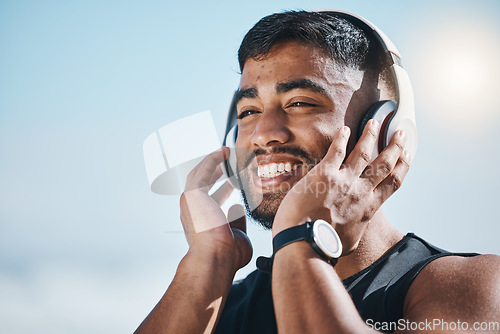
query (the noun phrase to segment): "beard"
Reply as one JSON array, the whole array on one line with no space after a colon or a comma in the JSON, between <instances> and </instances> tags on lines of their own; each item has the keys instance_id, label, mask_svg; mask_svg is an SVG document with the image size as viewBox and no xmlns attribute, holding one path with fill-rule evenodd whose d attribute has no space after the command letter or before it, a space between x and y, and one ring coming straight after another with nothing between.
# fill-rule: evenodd
<instances>
[{"instance_id":1,"label":"beard","mask_svg":"<svg viewBox=\"0 0 500 334\"><path fill-rule=\"evenodd\" d=\"M251 179L255 171L248 167L253 159L259 155L284 153L289 154L302 161L302 165L308 170L316 164L308 153L299 147L281 146L283 147L273 147L268 150L258 149L242 159L244 161L243 166L237 174L237 177L247 214L250 217L265 229L271 231L274 219L280 205L287 192L292 188L293 184L286 184L286 186L271 192L264 192L260 189L251 186Z\"/></svg>"},{"instance_id":2,"label":"beard","mask_svg":"<svg viewBox=\"0 0 500 334\"><path fill-rule=\"evenodd\" d=\"M262 194L262 200L260 204L256 206L254 203L250 203L245 191L241 190L242 197L245 205L246 211L250 217L266 230L271 230L272 228L274 219L278 208L286 193L282 192L278 192L266 193Z\"/></svg>"}]
</instances>

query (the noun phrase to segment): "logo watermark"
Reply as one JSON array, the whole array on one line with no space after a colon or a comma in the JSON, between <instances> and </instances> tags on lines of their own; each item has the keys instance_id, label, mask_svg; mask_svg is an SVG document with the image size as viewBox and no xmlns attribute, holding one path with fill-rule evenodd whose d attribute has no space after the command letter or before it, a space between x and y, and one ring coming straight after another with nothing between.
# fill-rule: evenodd
<instances>
[{"instance_id":1,"label":"logo watermark","mask_svg":"<svg viewBox=\"0 0 500 334\"><path fill-rule=\"evenodd\" d=\"M434 331L438 332L445 331L481 331L485 332L490 331L500 331L500 321L490 321L474 322L472 323L458 320L454 321L447 321L443 319L428 319L418 322L405 319L400 319L395 322L378 322L368 318L365 322L369 328L379 331Z\"/></svg>"}]
</instances>

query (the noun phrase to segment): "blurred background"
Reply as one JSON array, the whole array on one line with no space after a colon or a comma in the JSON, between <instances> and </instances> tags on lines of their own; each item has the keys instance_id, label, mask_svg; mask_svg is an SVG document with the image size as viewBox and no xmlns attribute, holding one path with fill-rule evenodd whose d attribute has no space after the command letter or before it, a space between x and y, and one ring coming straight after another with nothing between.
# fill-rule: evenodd
<instances>
[{"instance_id":1,"label":"blurred background","mask_svg":"<svg viewBox=\"0 0 500 334\"><path fill-rule=\"evenodd\" d=\"M48 1L2 0L0 8L0 333L126 333L134 330L164 293L187 246L181 230L177 196L159 196L150 191L145 172L141 143L151 133L169 122L210 108L221 138L231 96L239 81L236 51L243 36L262 16L286 9L341 8L360 14L380 27L397 45L413 84L420 137L419 149L402 189L385 204L385 213L401 232L411 231L448 250L500 254L498 209L500 120L498 111L500 64L497 60L500 50L500 1L331 1L307 0L227 2L189 1ZM271 254L270 234L252 225L249 233L254 245L254 256ZM254 260L237 274L242 277L255 268Z\"/></svg>"}]
</instances>

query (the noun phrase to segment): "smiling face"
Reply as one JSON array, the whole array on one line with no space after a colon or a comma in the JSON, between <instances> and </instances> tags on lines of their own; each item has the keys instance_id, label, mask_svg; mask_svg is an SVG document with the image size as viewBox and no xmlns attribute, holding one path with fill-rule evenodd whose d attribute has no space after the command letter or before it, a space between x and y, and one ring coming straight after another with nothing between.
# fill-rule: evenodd
<instances>
[{"instance_id":1,"label":"smiling face","mask_svg":"<svg viewBox=\"0 0 500 334\"><path fill-rule=\"evenodd\" d=\"M316 48L295 42L283 42L275 45L262 60L247 59L243 68L238 95L238 135L236 144L242 189L244 198L251 215L267 228L271 228L275 213L288 190L307 173L309 169L320 161L326 153L334 135L343 124L350 126L354 132L362 113L372 102L363 97L353 98L353 93L360 88L364 72L348 68L339 68L332 59ZM351 147L355 139L351 138Z\"/></svg>"}]
</instances>

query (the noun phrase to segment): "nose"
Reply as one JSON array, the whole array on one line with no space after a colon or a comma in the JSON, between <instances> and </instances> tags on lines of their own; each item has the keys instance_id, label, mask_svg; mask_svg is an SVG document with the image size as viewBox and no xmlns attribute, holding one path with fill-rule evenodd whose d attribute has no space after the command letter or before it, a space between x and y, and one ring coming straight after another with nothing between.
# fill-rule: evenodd
<instances>
[{"instance_id":1,"label":"nose","mask_svg":"<svg viewBox=\"0 0 500 334\"><path fill-rule=\"evenodd\" d=\"M266 147L285 143L289 141L291 137L291 133L288 127L286 115L284 111L280 110L270 110L262 112L256 124L254 132L251 140L253 146L262 147Z\"/></svg>"}]
</instances>

